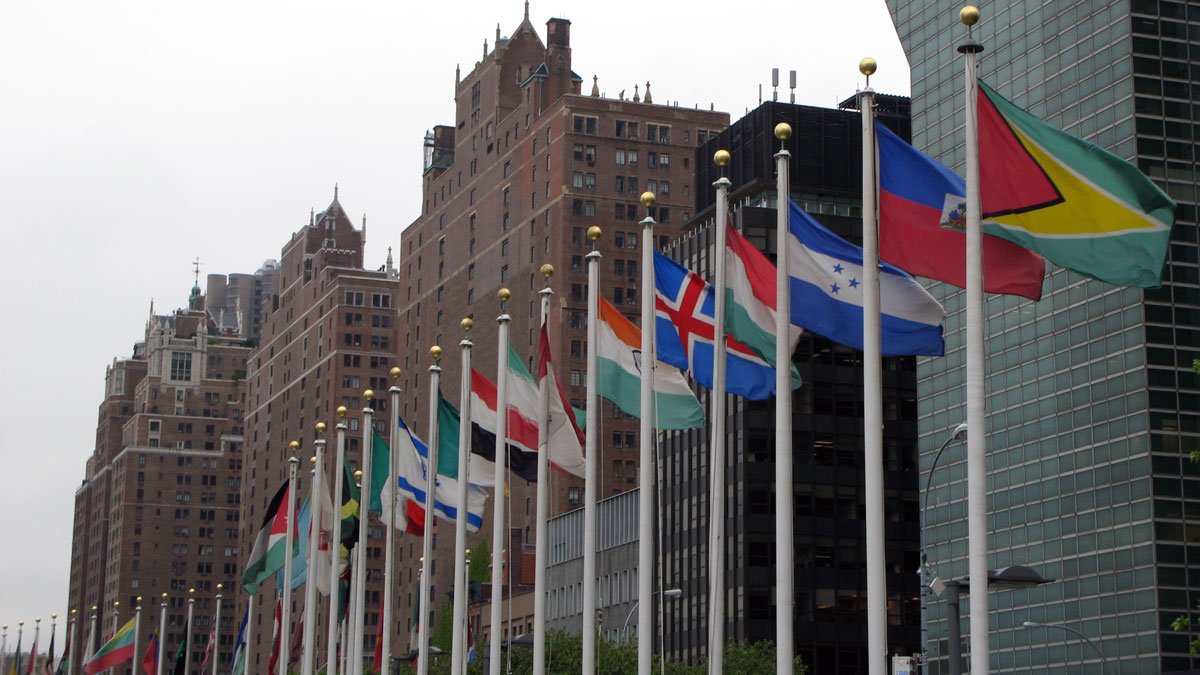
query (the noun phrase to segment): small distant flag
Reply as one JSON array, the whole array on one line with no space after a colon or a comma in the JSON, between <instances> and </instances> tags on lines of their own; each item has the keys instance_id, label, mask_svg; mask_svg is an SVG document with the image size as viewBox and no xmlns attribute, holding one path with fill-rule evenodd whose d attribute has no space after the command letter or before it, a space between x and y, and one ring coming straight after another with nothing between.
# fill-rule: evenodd
<instances>
[{"instance_id":1,"label":"small distant flag","mask_svg":"<svg viewBox=\"0 0 1200 675\"><path fill-rule=\"evenodd\" d=\"M55 641L55 633L52 632L47 657L43 664L42 671L45 675L53 675L54 663Z\"/></svg>"},{"instance_id":2,"label":"small distant flag","mask_svg":"<svg viewBox=\"0 0 1200 675\"><path fill-rule=\"evenodd\" d=\"M133 649L135 619L130 619L109 641L104 644L84 666L84 675L93 675L132 659L134 655Z\"/></svg>"},{"instance_id":3,"label":"small distant flag","mask_svg":"<svg viewBox=\"0 0 1200 675\"><path fill-rule=\"evenodd\" d=\"M142 661L142 666L146 675L155 675L157 671L157 665L159 656L158 651L158 637L156 632L151 634L147 648Z\"/></svg>"}]
</instances>

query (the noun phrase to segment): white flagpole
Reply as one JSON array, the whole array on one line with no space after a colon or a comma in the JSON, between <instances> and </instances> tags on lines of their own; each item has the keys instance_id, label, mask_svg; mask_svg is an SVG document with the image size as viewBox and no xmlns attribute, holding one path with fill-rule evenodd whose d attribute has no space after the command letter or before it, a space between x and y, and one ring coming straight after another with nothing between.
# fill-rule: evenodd
<instances>
[{"instance_id":1,"label":"white flagpole","mask_svg":"<svg viewBox=\"0 0 1200 675\"><path fill-rule=\"evenodd\" d=\"M78 636L78 609L71 609L71 615L68 627L68 649L64 656L67 660L67 664L66 675L72 675L76 666L76 659ZM0 673L3 673L2 657L0 657ZM5 626L5 634L7 630L7 626ZM4 650L0 650L1 655Z\"/></svg>"},{"instance_id":2,"label":"white flagpole","mask_svg":"<svg viewBox=\"0 0 1200 675\"><path fill-rule=\"evenodd\" d=\"M775 126L775 134L781 143L781 149L775 155L777 166L777 228L776 375L775 461L776 465L776 628L777 674L792 675L794 667L794 638L793 631L794 577L792 411L790 320L790 286L788 257L790 186L790 152L784 147L793 130L785 121Z\"/></svg>"},{"instance_id":3,"label":"white flagpole","mask_svg":"<svg viewBox=\"0 0 1200 675\"><path fill-rule=\"evenodd\" d=\"M363 444L361 469L362 473L362 484L360 489L359 512L359 548L368 546L372 474L373 417L374 411L370 404L375 394L370 388L364 391L365 405L363 409ZM352 661L349 667L349 672L357 674L363 672L364 662L366 564L367 556L362 554L363 548L360 548L359 563L355 571L356 589L356 605L353 617L353 630L351 634L352 648Z\"/></svg>"},{"instance_id":4,"label":"white flagpole","mask_svg":"<svg viewBox=\"0 0 1200 675\"><path fill-rule=\"evenodd\" d=\"M287 528L285 536L285 561L283 582L280 592L282 599L280 635L279 675L287 675L287 667L289 658L290 632L291 588L293 577L293 552L297 513L296 506L296 489L299 460L296 454L299 450L299 443L293 440L290 445L292 456L288 458L289 470L289 480L287 498Z\"/></svg>"},{"instance_id":5,"label":"white flagpole","mask_svg":"<svg viewBox=\"0 0 1200 675\"><path fill-rule=\"evenodd\" d=\"M163 661L162 656L165 649L165 636L167 604L168 595L164 592L161 597L160 610L159 633L159 641L158 652L156 655L156 666L155 675L162 675L163 667L162 663ZM74 666L74 641L72 641L72 654L70 662L72 669ZM137 656L135 651L135 660Z\"/></svg>"},{"instance_id":6,"label":"white flagpole","mask_svg":"<svg viewBox=\"0 0 1200 675\"><path fill-rule=\"evenodd\" d=\"M195 588L190 588L188 592L189 593L187 614L185 626L185 636L184 641L185 645L184 654L184 675L190 675L191 669L191 662L192 642L195 596ZM279 675L286 675L286 673L282 673Z\"/></svg>"},{"instance_id":7,"label":"white flagpole","mask_svg":"<svg viewBox=\"0 0 1200 675\"><path fill-rule=\"evenodd\" d=\"M597 554L596 530L597 520L599 409L597 386L598 323L600 283L599 266L602 255L596 248L596 243L601 235L601 228L592 225L587 232L593 250L586 256L588 275L587 316L585 467L583 553L582 674L589 675L596 671Z\"/></svg>"},{"instance_id":8,"label":"white flagpole","mask_svg":"<svg viewBox=\"0 0 1200 675\"><path fill-rule=\"evenodd\" d=\"M968 28L968 40L957 48L963 54L965 69L966 189L966 379L967 427L973 431L967 436L968 568L970 592L970 672L976 675L986 675L989 671L988 577L987 562L987 503L984 358L983 263L979 177L977 111L977 56L984 48L970 36L970 29L979 19L979 10L968 5L960 13L960 19Z\"/></svg>"},{"instance_id":9,"label":"white flagpole","mask_svg":"<svg viewBox=\"0 0 1200 675\"><path fill-rule=\"evenodd\" d=\"M50 643L52 647L57 630L57 613L52 613L51 617L52 621L51 626L51 638ZM46 660L43 665L43 670L50 672L54 667L53 658L53 654L48 650ZM135 644L135 663L136 661L137 648ZM139 597L139 607L140 605L140 595Z\"/></svg>"},{"instance_id":10,"label":"white flagpole","mask_svg":"<svg viewBox=\"0 0 1200 675\"><path fill-rule=\"evenodd\" d=\"M429 367L430 381L428 448L426 472L426 491L424 523L424 535L422 543L421 577L418 605L418 675L429 675L429 630L428 621L432 574L426 573L433 561L432 535L434 524L436 481L440 440L439 429L439 403L441 368L439 364L442 351L441 346L435 345L429 350L434 363ZM467 508L465 503L458 508Z\"/></svg>"},{"instance_id":11,"label":"white flagpole","mask_svg":"<svg viewBox=\"0 0 1200 675\"><path fill-rule=\"evenodd\" d=\"M349 603L348 612L343 622L342 631L342 658L341 669L342 673L351 673L354 656L353 634L354 626L354 617L358 610L357 586L358 588L357 570L359 565L362 561L361 556L362 548L357 543L351 553L350 561L351 569L350 574ZM356 483L360 488L360 498L361 496L361 470L355 470Z\"/></svg>"},{"instance_id":12,"label":"white flagpole","mask_svg":"<svg viewBox=\"0 0 1200 675\"><path fill-rule=\"evenodd\" d=\"M648 216L642 220L641 346L642 362L639 432L640 437L639 496L638 593L638 675L650 675L653 645L654 571L654 508L656 489L656 472L654 456L654 364L655 358L654 335L654 300L656 291L654 268L654 219ZM647 210L656 204L656 196L651 191L641 194L641 203Z\"/></svg>"},{"instance_id":13,"label":"white flagpole","mask_svg":"<svg viewBox=\"0 0 1200 675\"><path fill-rule=\"evenodd\" d=\"M884 491L882 433L882 363L879 270L879 245L876 208L877 197L875 177L875 135L873 125L874 92L869 86L869 76L875 72L876 66L874 59L863 59L859 65L859 71L867 77L867 86L860 94L862 149L863 324L864 375L863 384L864 409L866 557L868 660L868 674L885 675L887 663L887 591L886 584Z\"/></svg>"},{"instance_id":14,"label":"white flagpole","mask_svg":"<svg viewBox=\"0 0 1200 675\"><path fill-rule=\"evenodd\" d=\"M19 649L22 641L24 619L18 622L18 634L17 651L14 655L13 659L14 663L14 670L19 669L20 657ZM92 632L94 636L97 620L97 615L96 613L98 608L94 605L92 620ZM89 656L89 661L94 652L94 641L88 650Z\"/></svg>"},{"instance_id":15,"label":"white flagpole","mask_svg":"<svg viewBox=\"0 0 1200 675\"><path fill-rule=\"evenodd\" d=\"M6 624L2 626L2 633L0 633L0 673L4 673L7 672L4 667L7 660L7 635L8 625ZM69 667L73 664L69 661Z\"/></svg>"},{"instance_id":16,"label":"white flagpole","mask_svg":"<svg viewBox=\"0 0 1200 675\"><path fill-rule=\"evenodd\" d=\"M223 584L218 583L215 599L214 628L212 632L213 639L212 666L212 675L218 674L220 634L221 630L220 624L221 618ZM137 656L137 651L135 648L135 660Z\"/></svg>"},{"instance_id":17,"label":"white flagpole","mask_svg":"<svg viewBox=\"0 0 1200 675\"><path fill-rule=\"evenodd\" d=\"M349 639L348 635L350 627L349 614L345 620L341 622L340 631L340 639L342 646L339 665L342 673L348 672L349 656L349 651L348 647ZM352 607L356 603L352 594L348 598L348 604ZM357 546L351 553L350 560L357 558ZM350 584L353 585L353 579Z\"/></svg>"},{"instance_id":18,"label":"white flagpole","mask_svg":"<svg viewBox=\"0 0 1200 675\"><path fill-rule=\"evenodd\" d=\"M468 489L471 436L471 417L470 413L471 391L471 353L472 343L467 336L473 325L472 319L464 318L460 323L465 335L460 344L462 351L462 366L460 390L460 432L458 454L458 504L455 534L455 570L451 667L451 675L462 675L465 665L465 632L467 600L466 565L465 555L466 547L466 515L469 496Z\"/></svg>"},{"instance_id":19,"label":"white flagpole","mask_svg":"<svg viewBox=\"0 0 1200 675\"><path fill-rule=\"evenodd\" d=\"M96 651L95 642L98 619L98 606L93 605L90 624L90 628L87 645L85 651L85 660L90 660ZM23 621L18 623L18 645L20 642L21 627L23 626ZM83 672L82 666L77 672Z\"/></svg>"},{"instance_id":20,"label":"white flagpole","mask_svg":"<svg viewBox=\"0 0 1200 675\"><path fill-rule=\"evenodd\" d=\"M249 595L247 601L247 617L246 630L244 636L244 648L246 656L246 670L249 671L253 668L254 661L253 660L254 653L253 646L254 642L251 638L254 626L255 595ZM164 596L164 604L163 627L160 633L160 647L159 670L158 675L162 675L162 657L161 650L165 648L165 642L163 642L165 631L165 593Z\"/></svg>"},{"instance_id":21,"label":"white flagpole","mask_svg":"<svg viewBox=\"0 0 1200 675\"><path fill-rule=\"evenodd\" d=\"M40 625L41 617L35 619L35 635L31 650L31 658L30 660L36 663L36 652L38 645L40 630ZM117 614L114 610L114 616Z\"/></svg>"},{"instance_id":22,"label":"white flagpole","mask_svg":"<svg viewBox=\"0 0 1200 675\"><path fill-rule=\"evenodd\" d=\"M339 584L340 579L341 527L342 522L343 481L345 458L345 446L347 425L344 419L347 413L346 406L339 406L336 411L339 419L336 428L336 441L335 456L330 477L333 489L333 519L329 544L330 552L330 593L328 605L326 675L337 675L339 663L337 657L339 638L339 627L338 604L340 599Z\"/></svg>"},{"instance_id":23,"label":"white flagpole","mask_svg":"<svg viewBox=\"0 0 1200 675\"><path fill-rule=\"evenodd\" d=\"M511 318L505 310L506 303L510 296L509 288L501 288L498 293L502 311L497 320L498 327L496 439L494 461L494 486L493 533L490 612L489 671L492 675L500 675L502 656L502 611L504 592L504 567L505 551L508 539L505 524L505 489L508 463L507 444L508 421L507 417L507 391L509 344L509 325Z\"/></svg>"},{"instance_id":24,"label":"white flagpole","mask_svg":"<svg viewBox=\"0 0 1200 675\"><path fill-rule=\"evenodd\" d=\"M548 563L549 479L548 442L549 398L548 378L539 377L539 409L538 416L539 438L537 473L535 552L534 635L533 658L533 675L545 675L546 637L546 570ZM540 271L547 285L540 291L541 311L541 324L548 331L548 322L550 311L550 301L554 291L548 286L555 270L552 264L542 264Z\"/></svg>"},{"instance_id":25,"label":"white flagpole","mask_svg":"<svg viewBox=\"0 0 1200 675\"><path fill-rule=\"evenodd\" d=\"M142 596L137 596L136 602L135 615L134 640L133 645L133 657L134 671L137 671L136 665L139 661L140 655L140 634L142 603ZM52 622L52 636L54 630Z\"/></svg>"},{"instance_id":26,"label":"white flagpole","mask_svg":"<svg viewBox=\"0 0 1200 675\"><path fill-rule=\"evenodd\" d=\"M313 466L310 499L310 525L308 542L307 577L305 590L304 643L301 667L302 675L312 675L315 671L315 653L318 594L316 579L320 533L322 528L323 506L319 501L323 480L323 466L325 442L323 436L326 424L319 421L315 426L314 455L311 460ZM215 657L213 675L217 675Z\"/></svg>"},{"instance_id":27,"label":"white flagpole","mask_svg":"<svg viewBox=\"0 0 1200 675\"><path fill-rule=\"evenodd\" d=\"M724 537L726 480L725 476L726 454L725 424L726 420L726 376L727 354L725 343L726 282L726 230L728 218L728 191L731 184L728 178L722 176L712 184L716 189L715 213L714 217L715 245L713 268L715 273L714 342L713 384L710 394L711 415L709 516L709 559L708 672L713 675L723 673L723 660L725 617L725 541ZM714 155L714 161L723 171L730 159L729 151L719 150Z\"/></svg>"},{"instance_id":28,"label":"white flagpole","mask_svg":"<svg viewBox=\"0 0 1200 675\"><path fill-rule=\"evenodd\" d=\"M391 642L394 606L394 585L392 579L394 572L394 557L396 513L399 495L398 491L397 448L400 431L398 414L401 390L399 386L401 371L400 367L392 367L389 372L393 382L389 390L391 401L389 463L388 487L389 501L381 507L389 509L389 525L386 530L384 584L382 630L378 632L383 643L381 649L381 675L389 675L391 667Z\"/></svg>"}]
</instances>

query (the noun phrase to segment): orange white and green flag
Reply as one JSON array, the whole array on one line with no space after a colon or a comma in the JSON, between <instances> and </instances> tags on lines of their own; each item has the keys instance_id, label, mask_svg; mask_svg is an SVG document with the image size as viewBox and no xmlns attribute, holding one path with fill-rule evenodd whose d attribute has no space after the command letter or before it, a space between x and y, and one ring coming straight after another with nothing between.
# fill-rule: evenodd
<instances>
[{"instance_id":1,"label":"orange white and green flag","mask_svg":"<svg viewBox=\"0 0 1200 675\"><path fill-rule=\"evenodd\" d=\"M1100 148L1053 127L1004 99L985 83L979 81L978 98L980 186L984 231L1040 254L1057 265L1118 286L1153 287L1160 285L1176 204L1133 165Z\"/></svg>"},{"instance_id":2,"label":"orange white and green flag","mask_svg":"<svg viewBox=\"0 0 1200 675\"><path fill-rule=\"evenodd\" d=\"M625 413L636 417L640 415L640 383L642 366L641 331L602 296L599 300L598 343L597 359L598 363L597 383L598 395L612 402ZM705 421L703 408L681 372L675 367L659 360L656 367L654 381L656 418L653 425L660 429L685 429L702 427Z\"/></svg>"},{"instance_id":3,"label":"orange white and green flag","mask_svg":"<svg viewBox=\"0 0 1200 675\"><path fill-rule=\"evenodd\" d=\"M84 675L94 675L103 671L130 660L134 657L134 647L135 619L130 619L115 635L98 650L84 666Z\"/></svg>"}]
</instances>

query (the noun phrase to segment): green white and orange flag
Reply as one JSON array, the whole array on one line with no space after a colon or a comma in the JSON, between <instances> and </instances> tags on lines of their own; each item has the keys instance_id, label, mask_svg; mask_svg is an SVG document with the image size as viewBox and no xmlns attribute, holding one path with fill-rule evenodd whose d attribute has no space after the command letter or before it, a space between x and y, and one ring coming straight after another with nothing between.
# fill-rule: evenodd
<instances>
[{"instance_id":1,"label":"green white and orange flag","mask_svg":"<svg viewBox=\"0 0 1200 675\"><path fill-rule=\"evenodd\" d=\"M132 659L134 655L134 647L135 619L130 619L110 640L103 645L89 661L84 664L84 675L94 675Z\"/></svg>"},{"instance_id":2,"label":"green white and orange flag","mask_svg":"<svg viewBox=\"0 0 1200 675\"><path fill-rule=\"evenodd\" d=\"M1134 166L1096 146L1056 129L1006 100L984 83L979 81L978 98L980 186L984 231L1040 254L1057 265L1118 286L1155 287L1159 285L1174 218L1175 203Z\"/></svg>"},{"instance_id":3,"label":"green white and orange flag","mask_svg":"<svg viewBox=\"0 0 1200 675\"><path fill-rule=\"evenodd\" d=\"M640 415L641 345L641 331L602 296L599 303L597 359L598 363L597 384L599 395L615 404L625 413L636 417ZM685 429L702 427L706 421L703 409L682 373L672 365L659 361L656 366L654 380L656 412L655 427L661 429Z\"/></svg>"},{"instance_id":4,"label":"green white and orange flag","mask_svg":"<svg viewBox=\"0 0 1200 675\"><path fill-rule=\"evenodd\" d=\"M285 566L289 484L285 482L273 498L264 515L262 527L257 534L250 553L242 579L243 589L252 596L258 592L260 584Z\"/></svg>"}]
</instances>

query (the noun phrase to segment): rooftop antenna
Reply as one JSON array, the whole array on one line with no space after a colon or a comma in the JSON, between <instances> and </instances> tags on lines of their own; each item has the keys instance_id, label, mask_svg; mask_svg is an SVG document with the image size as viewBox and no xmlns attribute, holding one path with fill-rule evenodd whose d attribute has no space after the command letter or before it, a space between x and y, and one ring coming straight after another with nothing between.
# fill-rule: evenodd
<instances>
[{"instance_id":1,"label":"rooftop antenna","mask_svg":"<svg viewBox=\"0 0 1200 675\"><path fill-rule=\"evenodd\" d=\"M778 100L778 94L777 90L779 85L779 68L772 68L772 85L773 89L772 98L773 102Z\"/></svg>"},{"instance_id":2,"label":"rooftop antenna","mask_svg":"<svg viewBox=\"0 0 1200 675\"><path fill-rule=\"evenodd\" d=\"M791 92L790 95L790 102L794 105L796 101L795 90L797 86L797 71L793 70L789 71L790 87Z\"/></svg>"},{"instance_id":3,"label":"rooftop antenna","mask_svg":"<svg viewBox=\"0 0 1200 675\"><path fill-rule=\"evenodd\" d=\"M200 261L198 257L196 257L193 262L194 270L194 283L198 288L199 269Z\"/></svg>"}]
</instances>

